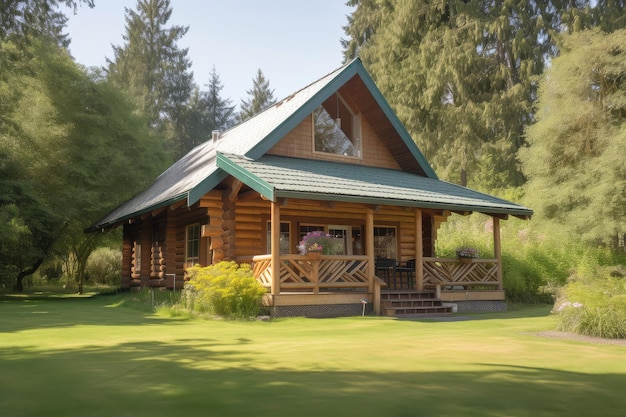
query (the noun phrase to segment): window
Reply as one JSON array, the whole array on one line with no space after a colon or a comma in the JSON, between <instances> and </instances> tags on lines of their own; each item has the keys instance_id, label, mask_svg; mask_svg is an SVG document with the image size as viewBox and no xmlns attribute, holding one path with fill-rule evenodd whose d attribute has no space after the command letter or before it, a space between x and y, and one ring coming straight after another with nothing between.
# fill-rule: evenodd
<instances>
[{"instance_id":1,"label":"window","mask_svg":"<svg viewBox=\"0 0 626 417\"><path fill-rule=\"evenodd\" d=\"M290 222L281 222L280 229L280 254L291 254L290 231ZM267 221L266 225L267 233L267 252L270 253L271 251L271 222Z\"/></svg>"},{"instance_id":2,"label":"window","mask_svg":"<svg viewBox=\"0 0 626 417\"><path fill-rule=\"evenodd\" d=\"M133 272L137 274L141 272L141 244L138 240L134 242L133 253Z\"/></svg>"},{"instance_id":3,"label":"window","mask_svg":"<svg viewBox=\"0 0 626 417\"><path fill-rule=\"evenodd\" d=\"M200 227L198 223L193 225L187 226L186 231L186 240L185 263L185 267L188 268L193 266L199 264L200 242Z\"/></svg>"},{"instance_id":4,"label":"window","mask_svg":"<svg viewBox=\"0 0 626 417\"><path fill-rule=\"evenodd\" d=\"M298 242L300 242L309 232L318 231L324 231L324 233L326 229L324 225L314 225L310 224L306 225L307 224L303 224L299 226L299 237Z\"/></svg>"},{"instance_id":5,"label":"window","mask_svg":"<svg viewBox=\"0 0 626 417\"><path fill-rule=\"evenodd\" d=\"M355 115L340 95L337 93L328 99L317 109L313 113L314 150L317 152L327 153L352 157L361 157L361 147L360 142L361 130L360 115Z\"/></svg>"},{"instance_id":6,"label":"window","mask_svg":"<svg viewBox=\"0 0 626 417\"><path fill-rule=\"evenodd\" d=\"M161 249L159 243L159 231L158 225L153 225L152 236L151 261L151 272L150 270L151 277L157 277L161 270Z\"/></svg>"},{"instance_id":7,"label":"window","mask_svg":"<svg viewBox=\"0 0 626 417\"><path fill-rule=\"evenodd\" d=\"M397 259L397 241L396 237L397 235L395 227L388 227L381 226L377 227L374 227L374 247L375 257Z\"/></svg>"}]
</instances>

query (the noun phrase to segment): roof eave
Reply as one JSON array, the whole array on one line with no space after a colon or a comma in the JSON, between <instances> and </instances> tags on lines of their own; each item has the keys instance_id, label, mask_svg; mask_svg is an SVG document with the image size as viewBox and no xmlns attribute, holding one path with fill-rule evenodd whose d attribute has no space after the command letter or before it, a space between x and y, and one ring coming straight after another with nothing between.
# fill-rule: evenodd
<instances>
[{"instance_id":1,"label":"roof eave","mask_svg":"<svg viewBox=\"0 0 626 417\"><path fill-rule=\"evenodd\" d=\"M305 199L329 201L357 203L371 205L384 205L439 210L446 210L456 212L477 212L489 215L509 215L523 219L530 219L533 213L531 209L519 208L493 207L476 205L470 205L443 203L428 201L406 200L402 199L380 198L328 193L318 193L287 190L276 190L274 194L275 198L292 199Z\"/></svg>"},{"instance_id":2,"label":"roof eave","mask_svg":"<svg viewBox=\"0 0 626 417\"><path fill-rule=\"evenodd\" d=\"M266 198L271 201L275 201L276 196L274 187L262 179L248 171L229 159L225 154L218 153L216 162L218 167L228 174L239 180Z\"/></svg>"},{"instance_id":3,"label":"roof eave","mask_svg":"<svg viewBox=\"0 0 626 417\"><path fill-rule=\"evenodd\" d=\"M84 230L85 233L92 233L100 231L106 231L114 228L134 218L139 217L178 202L187 198L187 193L184 193L167 200L134 212L124 216L102 223L96 223Z\"/></svg>"}]
</instances>

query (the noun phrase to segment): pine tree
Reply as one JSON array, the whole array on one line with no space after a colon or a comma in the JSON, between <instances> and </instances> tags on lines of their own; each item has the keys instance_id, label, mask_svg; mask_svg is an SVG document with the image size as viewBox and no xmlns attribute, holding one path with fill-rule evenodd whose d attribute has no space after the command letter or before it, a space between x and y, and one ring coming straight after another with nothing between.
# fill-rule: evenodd
<instances>
[{"instance_id":1,"label":"pine tree","mask_svg":"<svg viewBox=\"0 0 626 417\"><path fill-rule=\"evenodd\" d=\"M117 86L131 95L147 118L150 126L164 131L169 129L169 135L175 143L178 139L177 134L182 128L175 123L181 118L193 88L193 75L189 70L191 63L188 58L188 48L180 49L176 43L188 32L188 27L178 26L166 27L173 11L168 0L137 0L136 11L126 8L126 32L123 38L126 43L122 46L114 46L114 60L108 60L108 77Z\"/></svg>"},{"instance_id":2,"label":"pine tree","mask_svg":"<svg viewBox=\"0 0 626 417\"><path fill-rule=\"evenodd\" d=\"M241 107L239 115L239 121L244 121L259 113L275 103L276 101L273 96L274 90L269 87L270 83L268 79L266 79L261 69L258 69L256 77L253 80L253 85L252 89L246 91L249 97L247 100L241 100Z\"/></svg>"},{"instance_id":3,"label":"pine tree","mask_svg":"<svg viewBox=\"0 0 626 417\"><path fill-rule=\"evenodd\" d=\"M0 4L0 40L5 40L11 35L22 36L27 35L48 37L55 40L58 45L66 47L69 45L68 35L62 33L67 22L67 17L57 9L59 5L63 4L70 8L76 9L79 4L84 3L90 7L94 7L94 0L13 0L9 1L3 0Z\"/></svg>"},{"instance_id":4,"label":"pine tree","mask_svg":"<svg viewBox=\"0 0 626 417\"><path fill-rule=\"evenodd\" d=\"M563 37L559 58L555 58L540 85L538 120L527 132L529 148L521 150L524 170L529 179L526 188L527 199L540 218L545 218L569 230L573 236L578 236L590 242L612 244L619 233L626 233L626 166L625 162L626 134L626 30L622 29L609 34L598 31L584 31Z\"/></svg>"},{"instance_id":5,"label":"pine tree","mask_svg":"<svg viewBox=\"0 0 626 417\"><path fill-rule=\"evenodd\" d=\"M225 99L221 97L221 92L223 88L219 75L214 66L210 75L211 76L208 86L208 91L202 93L202 106L206 115L206 123L205 127L209 133L214 130L222 131L231 127L234 123L234 114L235 108L230 98Z\"/></svg>"},{"instance_id":6,"label":"pine tree","mask_svg":"<svg viewBox=\"0 0 626 417\"><path fill-rule=\"evenodd\" d=\"M603 18L607 27L624 24L623 1L598 1L595 9L590 1L549 0L529 2L499 0L486 2L480 1L446 0L438 2L393 0L382 2L371 0L351 0L350 4L356 7L345 30L350 39L343 41L345 59L359 55L396 112L440 175L449 180L488 189L521 185L525 180L516 157L517 150L524 145L524 129L534 121L537 82L548 58L556 55L557 51L552 35L562 30L574 31L589 25L598 25ZM614 14L612 8L622 11Z\"/></svg>"}]
</instances>

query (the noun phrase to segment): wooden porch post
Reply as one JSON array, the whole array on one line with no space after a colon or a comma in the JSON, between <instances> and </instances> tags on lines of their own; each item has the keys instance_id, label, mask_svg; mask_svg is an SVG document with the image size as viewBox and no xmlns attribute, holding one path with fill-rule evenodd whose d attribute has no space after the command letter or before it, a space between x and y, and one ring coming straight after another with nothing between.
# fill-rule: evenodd
<instances>
[{"instance_id":1,"label":"wooden porch post","mask_svg":"<svg viewBox=\"0 0 626 417\"><path fill-rule=\"evenodd\" d=\"M494 256L497 260L497 270L498 290L502 290L503 288L502 258L501 251L500 221L498 217L492 216L493 224L494 246Z\"/></svg>"},{"instance_id":2,"label":"wooden porch post","mask_svg":"<svg viewBox=\"0 0 626 417\"><path fill-rule=\"evenodd\" d=\"M271 202L271 256L271 274L272 278L271 285L271 294L276 295L280 294L280 208L278 204L279 203Z\"/></svg>"},{"instance_id":3,"label":"wooden porch post","mask_svg":"<svg viewBox=\"0 0 626 417\"><path fill-rule=\"evenodd\" d=\"M415 247L415 270L416 288L418 291L422 291L424 287L423 282L423 232L422 221L423 217L421 209L417 208L415 211L415 240L416 238Z\"/></svg>"},{"instance_id":4,"label":"wooden porch post","mask_svg":"<svg viewBox=\"0 0 626 417\"><path fill-rule=\"evenodd\" d=\"M375 263L374 240L374 211L371 207L366 209L365 236L365 243L366 253L368 257L368 268L369 292L373 294L373 307L375 315L380 315L381 309L380 286L374 284L375 274Z\"/></svg>"}]
</instances>

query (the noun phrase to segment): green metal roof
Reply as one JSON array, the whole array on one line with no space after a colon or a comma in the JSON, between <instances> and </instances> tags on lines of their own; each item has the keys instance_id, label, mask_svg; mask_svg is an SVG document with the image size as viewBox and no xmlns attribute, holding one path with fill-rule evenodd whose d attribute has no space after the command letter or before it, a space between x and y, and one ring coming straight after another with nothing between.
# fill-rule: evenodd
<instances>
[{"instance_id":1,"label":"green metal roof","mask_svg":"<svg viewBox=\"0 0 626 417\"><path fill-rule=\"evenodd\" d=\"M243 182L270 200L275 201L279 198L301 198L319 200L353 202L369 204L403 206L458 211L475 211L488 214L507 214L520 217L532 216L532 210L499 198L440 180L396 170L324 161L265 155L256 160L235 155L217 154L217 166Z\"/></svg>"},{"instance_id":2,"label":"green metal roof","mask_svg":"<svg viewBox=\"0 0 626 417\"><path fill-rule=\"evenodd\" d=\"M529 209L438 180L436 175L365 69L359 58L330 73L248 120L221 134L219 141L208 140L192 150L160 175L151 186L123 204L91 226L89 232L116 226L122 222L182 200L190 206L231 174L268 198L297 196L301 198L328 199L426 207L469 210L470 205L476 211L499 213L509 210L510 214L525 216L532 214ZM387 119L410 154L425 176L421 176L404 172L345 164L264 156L268 151L326 100L354 77L359 77ZM361 173L354 177L351 173Z\"/></svg>"}]
</instances>

